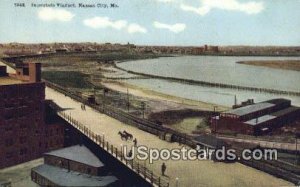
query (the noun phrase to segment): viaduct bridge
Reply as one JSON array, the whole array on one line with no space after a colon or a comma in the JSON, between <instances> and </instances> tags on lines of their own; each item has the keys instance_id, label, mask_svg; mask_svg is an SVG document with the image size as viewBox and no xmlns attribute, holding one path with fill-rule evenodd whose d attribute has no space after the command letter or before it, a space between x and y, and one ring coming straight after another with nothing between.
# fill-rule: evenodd
<instances>
[{"instance_id":1,"label":"viaduct bridge","mask_svg":"<svg viewBox=\"0 0 300 187\"><path fill-rule=\"evenodd\" d=\"M79 96L47 81L46 98L54 101L58 106L64 110L58 111L58 115L64 119L111 155L120 161L130 169L154 186L217 186L226 185L230 186L234 185L267 186L271 184L275 186L279 184L284 185L288 185L289 183L260 171L247 167L246 165L259 169L268 168L270 173L290 181L294 183L298 182L300 178L292 172L279 172L274 166L271 170L270 164L253 161L240 164L239 162L228 164L206 160L201 161L197 160L158 160L151 164L147 161L135 160L131 161L124 159L121 148L125 146L129 147L133 146L133 141L122 141L117 132L125 130L133 135L138 140L138 145L142 145L159 150L166 149L171 150L189 146L186 148L193 147L197 144L208 147L212 146L196 141L190 137L183 134L174 132L170 129L142 119L138 119L121 113L115 109L109 108L103 109L103 106L91 105L85 100ZM163 140L156 136L169 137L165 135L170 133L172 141L180 142L180 144ZM164 161L167 166L166 176L161 176L161 165ZM82 103L86 104L86 110L81 109ZM217 176L222 178L220 180L215 178ZM242 171L246 175L240 175ZM259 180L253 180L255 178Z\"/></svg>"}]
</instances>

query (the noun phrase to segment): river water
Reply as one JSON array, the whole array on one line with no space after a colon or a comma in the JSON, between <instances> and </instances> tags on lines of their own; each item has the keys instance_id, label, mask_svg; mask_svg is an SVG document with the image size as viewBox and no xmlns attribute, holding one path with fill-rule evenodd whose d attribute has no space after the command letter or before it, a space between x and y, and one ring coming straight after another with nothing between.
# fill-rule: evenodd
<instances>
[{"instance_id":1,"label":"river water","mask_svg":"<svg viewBox=\"0 0 300 187\"><path fill-rule=\"evenodd\" d=\"M172 77L210 82L252 87L273 89L289 91L295 91L300 92L300 72L296 71L276 69L264 67L240 64L236 63L237 61L260 60L300 60L300 57L236 57L214 56L186 56L182 57L169 57L125 62L117 64L120 67L132 71L168 77ZM232 89L216 88L201 86L190 85L158 79L136 79L132 80L127 80L128 83L164 93L185 98L207 102L228 106L231 106L234 102L234 95L236 95L239 102L252 97L257 102L273 98L284 97L292 100L293 104L300 105L300 97L253 92L251 91L241 91Z\"/></svg>"}]
</instances>

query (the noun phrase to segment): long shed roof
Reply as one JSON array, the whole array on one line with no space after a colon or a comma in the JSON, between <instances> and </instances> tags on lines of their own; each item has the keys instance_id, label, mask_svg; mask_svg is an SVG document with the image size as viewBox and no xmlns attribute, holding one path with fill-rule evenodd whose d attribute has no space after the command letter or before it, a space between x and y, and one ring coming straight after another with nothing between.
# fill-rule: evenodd
<instances>
[{"instance_id":1,"label":"long shed roof","mask_svg":"<svg viewBox=\"0 0 300 187\"><path fill-rule=\"evenodd\" d=\"M275 106L275 104L264 102L260 103L258 103L251 105L246 106L239 108L234 109L229 111L223 112L226 114L233 114L238 116L242 116L255 112L265 109Z\"/></svg>"},{"instance_id":2,"label":"long shed roof","mask_svg":"<svg viewBox=\"0 0 300 187\"><path fill-rule=\"evenodd\" d=\"M250 120L245 122L244 123L255 126L256 125L260 124L273 119L277 117L276 116L270 115L266 115L256 118Z\"/></svg>"},{"instance_id":3,"label":"long shed roof","mask_svg":"<svg viewBox=\"0 0 300 187\"><path fill-rule=\"evenodd\" d=\"M91 166L96 167L101 167L105 165L87 148L83 145L76 145L74 146L73 146L57 150L46 153L44 154L46 155L50 155L58 157L67 159L81 163Z\"/></svg>"}]
</instances>

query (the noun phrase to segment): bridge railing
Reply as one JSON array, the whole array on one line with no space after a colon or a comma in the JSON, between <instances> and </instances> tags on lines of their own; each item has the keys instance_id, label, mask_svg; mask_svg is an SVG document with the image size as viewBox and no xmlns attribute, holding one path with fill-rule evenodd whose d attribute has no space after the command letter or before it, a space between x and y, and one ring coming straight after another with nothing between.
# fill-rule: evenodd
<instances>
[{"instance_id":1,"label":"bridge railing","mask_svg":"<svg viewBox=\"0 0 300 187\"><path fill-rule=\"evenodd\" d=\"M96 143L98 145L105 150L114 157L119 160L128 167L146 180L154 186L163 187L169 187L169 181L156 174L145 166L146 165L141 164L139 160L138 159L134 157L134 159L127 159L127 157L125 157L122 148L121 150L116 146L105 140L105 137L95 133L90 129L69 115L64 112L61 111L57 114L64 119L81 132Z\"/></svg>"}]
</instances>

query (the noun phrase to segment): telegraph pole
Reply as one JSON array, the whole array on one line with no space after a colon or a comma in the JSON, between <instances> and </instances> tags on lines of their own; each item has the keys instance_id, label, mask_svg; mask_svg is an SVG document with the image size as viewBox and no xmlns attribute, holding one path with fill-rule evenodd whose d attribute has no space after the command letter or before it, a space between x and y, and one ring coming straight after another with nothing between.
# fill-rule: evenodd
<instances>
[{"instance_id":1,"label":"telegraph pole","mask_svg":"<svg viewBox=\"0 0 300 187\"><path fill-rule=\"evenodd\" d=\"M298 138L300 135L300 133L296 133L295 135L295 139L296 153L295 157L296 157L295 161L295 165L298 165L299 161L298 148Z\"/></svg>"},{"instance_id":2,"label":"telegraph pole","mask_svg":"<svg viewBox=\"0 0 300 187\"><path fill-rule=\"evenodd\" d=\"M143 120L145 116L144 117L145 113L145 102L141 102L141 107L143 114Z\"/></svg>"},{"instance_id":3,"label":"telegraph pole","mask_svg":"<svg viewBox=\"0 0 300 187\"><path fill-rule=\"evenodd\" d=\"M103 112L105 107L106 94L105 96L106 92L106 88L104 88L103 91L103 102L102 100L103 104L102 102Z\"/></svg>"},{"instance_id":4,"label":"telegraph pole","mask_svg":"<svg viewBox=\"0 0 300 187\"><path fill-rule=\"evenodd\" d=\"M129 114L129 105L130 107L129 98L129 92L127 87L127 109Z\"/></svg>"}]
</instances>

